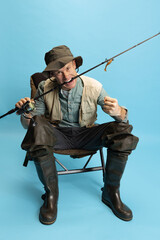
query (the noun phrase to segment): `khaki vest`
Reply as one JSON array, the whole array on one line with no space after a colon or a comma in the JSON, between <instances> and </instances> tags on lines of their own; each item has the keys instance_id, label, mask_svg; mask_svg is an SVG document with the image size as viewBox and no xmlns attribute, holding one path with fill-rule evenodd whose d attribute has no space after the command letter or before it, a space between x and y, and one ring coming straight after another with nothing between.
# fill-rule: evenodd
<instances>
[{"instance_id":1,"label":"khaki vest","mask_svg":"<svg viewBox=\"0 0 160 240\"><path fill-rule=\"evenodd\" d=\"M92 78L88 77L82 75L81 78L84 85L82 95L81 104L79 114L79 123L81 127L85 126L87 127L91 127L97 119L97 100L101 91L103 85L96 80ZM49 118L51 122L56 123L60 122L62 120L62 116L60 103L59 98L59 88L56 88L55 90L45 95L44 96L44 100L48 110L49 114ZM44 92L45 92L57 85L57 84L55 80L51 81L50 79L47 79L44 86Z\"/></svg>"}]
</instances>

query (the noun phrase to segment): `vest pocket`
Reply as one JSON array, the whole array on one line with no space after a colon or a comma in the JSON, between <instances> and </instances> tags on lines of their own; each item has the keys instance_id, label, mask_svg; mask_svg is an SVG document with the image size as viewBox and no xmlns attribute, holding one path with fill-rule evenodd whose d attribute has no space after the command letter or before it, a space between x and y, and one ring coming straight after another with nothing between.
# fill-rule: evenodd
<instances>
[{"instance_id":1,"label":"vest pocket","mask_svg":"<svg viewBox=\"0 0 160 240\"><path fill-rule=\"evenodd\" d=\"M83 119L88 122L96 121L95 120L97 115L95 109L96 111L95 104L93 103L89 103L91 104L85 104L85 107L82 111Z\"/></svg>"}]
</instances>

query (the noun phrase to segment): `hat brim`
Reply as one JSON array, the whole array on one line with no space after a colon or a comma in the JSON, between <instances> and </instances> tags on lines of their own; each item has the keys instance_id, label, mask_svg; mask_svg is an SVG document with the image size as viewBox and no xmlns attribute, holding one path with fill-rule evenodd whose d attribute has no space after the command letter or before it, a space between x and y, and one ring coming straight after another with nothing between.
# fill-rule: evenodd
<instances>
[{"instance_id":1,"label":"hat brim","mask_svg":"<svg viewBox=\"0 0 160 240\"><path fill-rule=\"evenodd\" d=\"M82 65L83 61L82 57L81 56L75 57L76 58L69 56L65 56L67 57L60 58L54 61L50 62L44 70L44 72L52 71L56 71L62 68L68 63L74 60L75 60L76 64L76 68L80 67Z\"/></svg>"}]
</instances>

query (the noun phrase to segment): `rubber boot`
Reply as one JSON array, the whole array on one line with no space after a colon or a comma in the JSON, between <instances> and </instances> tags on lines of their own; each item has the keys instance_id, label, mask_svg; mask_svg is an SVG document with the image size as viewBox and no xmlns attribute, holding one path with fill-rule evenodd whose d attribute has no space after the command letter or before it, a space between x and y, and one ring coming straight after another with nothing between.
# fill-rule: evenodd
<instances>
[{"instance_id":1,"label":"rubber boot","mask_svg":"<svg viewBox=\"0 0 160 240\"><path fill-rule=\"evenodd\" d=\"M58 180L56 168L55 164L55 160L53 156L42 156L44 157L39 157L34 160L34 161L39 178L43 185L46 192L44 196L44 202L41 208L40 207L39 219L41 223L49 225L55 222L57 217L57 211L58 191Z\"/></svg>"},{"instance_id":2,"label":"rubber boot","mask_svg":"<svg viewBox=\"0 0 160 240\"><path fill-rule=\"evenodd\" d=\"M104 186L102 196L102 202L111 208L112 212L120 219L125 221L129 221L133 218L132 211L121 201L119 188L120 186L120 181L125 168L128 157L128 156L116 153L109 150L108 151L107 158L106 171L106 175L104 181Z\"/></svg>"}]
</instances>

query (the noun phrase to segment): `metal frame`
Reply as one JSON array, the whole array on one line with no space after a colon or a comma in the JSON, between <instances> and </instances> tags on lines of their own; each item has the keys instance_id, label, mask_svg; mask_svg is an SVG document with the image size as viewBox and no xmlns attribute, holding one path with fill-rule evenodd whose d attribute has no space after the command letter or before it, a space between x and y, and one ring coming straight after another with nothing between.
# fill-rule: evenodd
<instances>
[{"instance_id":1,"label":"metal frame","mask_svg":"<svg viewBox=\"0 0 160 240\"><path fill-rule=\"evenodd\" d=\"M100 154L101 164L102 165L94 167L86 168L88 164L92 158L93 155L97 153L97 151L92 154L90 154L88 159L84 166L82 168L78 169L74 169L68 170L56 157L55 159L58 164L63 168L63 170L57 171L58 175L64 175L69 174L82 173L86 172L97 171L102 170L103 174L103 178L104 177L105 171L105 166L104 159L103 150L102 148L98 150ZM60 154L62 153L57 153ZM76 158L75 156L74 158Z\"/></svg>"}]
</instances>

